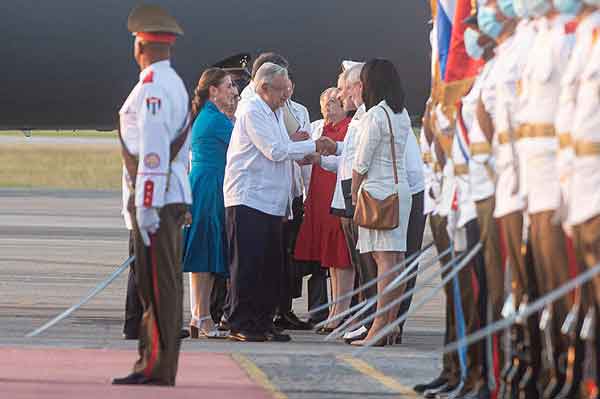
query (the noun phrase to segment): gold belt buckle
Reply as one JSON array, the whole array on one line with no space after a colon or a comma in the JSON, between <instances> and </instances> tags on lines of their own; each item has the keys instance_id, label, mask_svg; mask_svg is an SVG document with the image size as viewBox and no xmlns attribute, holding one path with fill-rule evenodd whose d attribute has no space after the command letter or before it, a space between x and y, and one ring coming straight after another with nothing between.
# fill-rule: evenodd
<instances>
[{"instance_id":1,"label":"gold belt buckle","mask_svg":"<svg viewBox=\"0 0 600 399\"><path fill-rule=\"evenodd\" d=\"M596 142L580 140L575 141L575 152L576 156L580 157L587 156L600 156L600 142Z\"/></svg>"}]
</instances>

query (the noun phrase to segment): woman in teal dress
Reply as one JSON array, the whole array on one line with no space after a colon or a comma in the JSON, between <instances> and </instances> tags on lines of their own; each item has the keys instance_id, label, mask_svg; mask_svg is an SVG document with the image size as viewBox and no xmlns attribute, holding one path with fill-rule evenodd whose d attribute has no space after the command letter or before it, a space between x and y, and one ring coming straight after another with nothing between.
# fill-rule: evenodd
<instances>
[{"instance_id":1,"label":"woman in teal dress","mask_svg":"<svg viewBox=\"0 0 600 399\"><path fill-rule=\"evenodd\" d=\"M223 184L227 150L234 125L225 113L231 113L236 93L236 89L229 75L220 68L211 68L204 71L195 90L192 102L192 116L196 118L193 124L191 135L192 162L189 178L193 196L193 202L191 210L192 223L184 232L183 272L190 272L190 297L191 313L190 330L192 337L205 336L209 338L219 338L223 337L217 330L210 315L210 296L216 274L228 276L223 191Z\"/></svg>"}]
</instances>

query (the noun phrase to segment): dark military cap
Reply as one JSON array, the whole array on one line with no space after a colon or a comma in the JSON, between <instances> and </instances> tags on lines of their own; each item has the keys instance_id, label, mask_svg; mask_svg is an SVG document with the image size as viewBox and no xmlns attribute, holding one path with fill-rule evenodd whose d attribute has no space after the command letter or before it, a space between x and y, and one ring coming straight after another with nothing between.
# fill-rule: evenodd
<instances>
[{"instance_id":1,"label":"dark military cap","mask_svg":"<svg viewBox=\"0 0 600 399\"><path fill-rule=\"evenodd\" d=\"M183 30L174 17L169 14L165 9L157 5L139 5L132 10L128 18L128 30L133 33L162 33L173 34L182 36L184 34Z\"/></svg>"},{"instance_id":2,"label":"dark military cap","mask_svg":"<svg viewBox=\"0 0 600 399\"><path fill-rule=\"evenodd\" d=\"M251 75L247 67L251 61L251 57L249 53L240 53L227 58L216 63L213 66L224 70L231 75L233 80L240 89L242 89L249 83Z\"/></svg>"}]
</instances>

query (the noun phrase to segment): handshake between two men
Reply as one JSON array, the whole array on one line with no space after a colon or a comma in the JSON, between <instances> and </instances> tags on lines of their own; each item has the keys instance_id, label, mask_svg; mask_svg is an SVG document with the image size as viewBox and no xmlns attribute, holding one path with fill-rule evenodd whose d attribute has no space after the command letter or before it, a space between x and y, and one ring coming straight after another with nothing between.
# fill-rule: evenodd
<instances>
[{"instance_id":1,"label":"handshake between two men","mask_svg":"<svg viewBox=\"0 0 600 399\"><path fill-rule=\"evenodd\" d=\"M297 162L301 165L307 165L317 163L319 163L321 156L335 155L337 151L337 143L333 140L331 138L322 136L315 141L316 148L316 152L309 154L302 160ZM301 141L310 140L310 134L302 131L298 131L290 135L291 140L296 142Z\"/></svg>"}]
</instances>

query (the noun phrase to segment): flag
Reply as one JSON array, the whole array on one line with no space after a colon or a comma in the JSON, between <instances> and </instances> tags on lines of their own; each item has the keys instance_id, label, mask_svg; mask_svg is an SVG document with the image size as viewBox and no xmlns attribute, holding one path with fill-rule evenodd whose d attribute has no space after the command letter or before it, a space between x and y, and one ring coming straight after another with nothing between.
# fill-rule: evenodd
<instances>
[{"instance_id":1,"label":"flag","mask_svg":"<svg viewBox=\"0 0 600 399\"><path fill-rule=\"evenodd\" d=\"M452 82L462 80L476 76L480 68L483 64L483 60L474 60L467 54L464 42L464 33L466 29L465 19L472 15L473 9L473 4L472 0L456 0L452 27L452 31L450 39L444 77L445 82Z\"/></svg>"},{"instance_id":2,"label":"flag","mask_svg":"<svg viewBox=\"0 0 600 399\"><path fill-rule=\"evenodd\" d=\"M464 32L466 28L465 19L471 15L474 10L472 0L457 0L450 2L442 0L438 0L440 5L448 12L452 12L451 29L449 36L447 32L437 35L444 43L438 42L438 48L443 85L440 102L448 119L455 121L457 103L470 89L477 74L483 64L483 60L474 60L468 56L464 42ZM447 25L448 21L438 15L437 22Z\"/></svg>"},{"instance_id":3,"label":"flag","mask_svg":"<svg viewBox=\"0 0 600 399\"><path fill-rule=\"evenodd\" d=\"M445 81L447 63L449 58L453 27L453 23L455 11L456 0L437 0L436 18L435 18L437 38L437 56L439 64L441 79Z\"/></svg>"}]
</instances>

